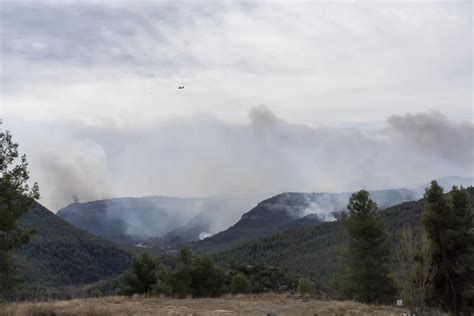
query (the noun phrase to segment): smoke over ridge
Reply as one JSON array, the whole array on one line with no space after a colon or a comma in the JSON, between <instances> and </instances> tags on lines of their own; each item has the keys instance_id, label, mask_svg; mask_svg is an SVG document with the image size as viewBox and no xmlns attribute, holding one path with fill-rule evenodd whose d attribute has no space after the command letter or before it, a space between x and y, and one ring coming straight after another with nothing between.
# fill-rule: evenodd
<instances>
[{"instance_id":1,"label":"smoke over ridge","mask_svg":"<svg viewBox=\"0 0 474 316\"><path fill-rule=\"evenodd\" d=\"M474 128L471 122L458 123L451 121L441 113L435 112L390 116L385 127L368 132L361 129L333 127L312 127L286 122L263 105L250 110L248 123L230 123L209 115L199 114L143 124L139 126L120 126L112 122L96 125L74 122L66 124L43 123L44 125L29 124L29 132L11 127L31 163L32 178L40 183L44 203L53 210L69 204L75 192L82 201L117 196L143 196L156 194L174 196L258 196L285 191L330 191L337 192L354 190L360 188L380 188L403 187L446 175L472 175Z\"/></svg>"}]
</instances>

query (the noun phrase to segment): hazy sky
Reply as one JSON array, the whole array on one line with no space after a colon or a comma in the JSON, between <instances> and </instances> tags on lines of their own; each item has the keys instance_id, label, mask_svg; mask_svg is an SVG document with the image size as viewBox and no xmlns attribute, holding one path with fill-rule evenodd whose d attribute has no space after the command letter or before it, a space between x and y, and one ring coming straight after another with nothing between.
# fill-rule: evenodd
<instances>
[{"instance_id":1,"label":"hazy sky","mask_svg":"<svg viewBox=\"0 0 474 316\"><path fill-rule=\"evenodd\" d=\"M364 184L382 187L452 173L472 175L472 139L473 133L472 82L473 5L471 1L419 2L399 1L157 1L1 1L1 114L7 128L11 129L30 158L33 178L42 184L43 202L53 208L63 206L76 191L87 200L107 195L209 195L232 191L325 190L351 189ZM392 161L386 166L368 161L366 155ZM367 177L370 164L380 168ZM408 157L395 155L391 152L404 152ZM465 155L457 145L467 146Z\"/></svg>"}]
</instances>

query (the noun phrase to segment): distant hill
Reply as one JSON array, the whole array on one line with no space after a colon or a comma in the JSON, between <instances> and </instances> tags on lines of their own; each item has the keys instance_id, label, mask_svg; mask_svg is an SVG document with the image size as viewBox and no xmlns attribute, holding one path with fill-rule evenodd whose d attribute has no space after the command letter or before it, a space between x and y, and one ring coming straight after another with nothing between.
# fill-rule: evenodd
<instances>
[{"instance_id":1,"label":"distant hill","mask_svg":"<svg viewBox=\"0 0 474 316\"><path fill-rule=\"evenodd\" d=\"M282 193L261 202L251 210L243 215L239 221L228 229L217 234L209 238L194 243L193 247L197 252L219 251L231 248L242 242L289 229L307 226L335 220L346 207L349 198L352 193ZM371 195L378 204L380 208L384 208L407 201L416 199L415 194L411 190L401 189L390 190L370 191Z\"/></svg>"},{"instance_id":2,"label":"distant hill","mask_svg":"<svg viewBox=\"0 0 474 316\"><path fill-rule=\"evenodd\" d=\"M58 211L57 215L66 221L77 227L87 231L93 234L118 243L131 245L159 239L154 237L165 237L161 241L172 240L175 236L184 241L195 240L201 235L209 235L215 233L224 227L228 227L237 220L243 209L249 209L252 204L248 200L236 198L182 198L158 196L136 198L119 198L82 203L74 203Z\"/></svg>"},{"instance_id":3,"label":"distant hill","mask_svg":"<svg viewBox=\"0 0 474 316\"><path fill-rule=\"evenodd\" d=\"M102 239L76 228L55 215L43 206L38 204L30 210L18 221L21 226L35 231L33 238L16 253L16 259L21 280L26 285L54 287L58 286L84 284L91 283L120 273L130 266L130 256L129 252L113 243Z\"/></svg>"},{"instance_id":4,"label":"distant hill","mask_svg":"<svg viewBox=\"0 0 474 316\"><path fill-rule=\"evenodd\" d=\"M328 289L331 278L338 267L339 261L338 249L342 246L345 238L341 221L334 221L298 227L246 242L230 250L215 253L215 248L206 249L208 253L212 253L218 263L224 266L267 264L286 269L292 272L311 275L319 282L318 287L324 290ZM425 199L402 203L381 211L380 215L388 231L389 239L394 243L398 241L401 229L406 225L411 225L415 230L419 230L421 226L420 222L425 205ZM472 208L474 206L474 188L471 187L467 189L470 196Z\"/></svg>"},{"instance_id":5,"label":"distant hill","mask_svg":"<svg viewBox=\"0 0 474 316\"><path fill-rule=\"evenodd\" d=\"M241 242L287 229L328 221L335 220L345 208L351 193L283 193L263 201L256 206L253 198L212 197L206 198L183 198L160 196L133 198L119 198L72 204L58 211L57 215L72 225L108 240L122 244L152 247L159 253L175 250L185 243L194 242L195 250L202 251L227 249ZM385 208L403 202L421 198L427 183L410 189L398 189L371 191L380 208ZM438 180L447 188L454 184L470 185L474 178L460 177L445 177ZM200 240L212 235L213 237Z\"/></svg>"}]
</instances>

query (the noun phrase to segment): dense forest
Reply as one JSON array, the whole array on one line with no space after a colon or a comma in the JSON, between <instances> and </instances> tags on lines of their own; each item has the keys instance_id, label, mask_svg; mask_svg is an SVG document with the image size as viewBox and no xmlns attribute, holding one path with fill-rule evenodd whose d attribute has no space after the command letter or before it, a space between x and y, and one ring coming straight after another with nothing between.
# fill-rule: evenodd
<instances>
[{"instance_id":1,"label":"dense forest","mask_svg":"<svg viewBox=\"0 0 474 316\"><path fill-rule=\"evenodd\" d=\"M20 248L15 257L17 264L17 270L23 283L19 295L31 296L40 291L39 289L92 283L111 276L121 273L130 266L131 254L125 249L110 242L101 239L76 228L60 219L47 209L38 204L26 213L19 221L20 226L34 231L32 238L27 244Z\"/></svg>"},{"instance_id":2,"label":"dense forest","mask_svg":"<svg viewBox=\"0 0 474 316\"><path fill-rule=\"evenodd\" d=\"M259 238L248 242L231 250L213 254L212 257L220 264L225 266L251 264L263 264L274 265L297 273L311 275L320 289L326 292L331 292L331 282L340 260L340 250L346 239L343 226L341 221L326 223L318 223L314 225L300 228L292 229L263 238ZM426 200L421 199L417 201L407 202L379 211L380 216L387 230L388 238L394 247L398 244L403 226L411 226L416 232L421 230L421 218L425 208ZM466 189L470 196L471 206L474 206L474 187Z\"/></svg>"},{"instance_id":3,"label":"dense forest","mask_svg":"<svg viewBox=\"0 0 474 316\"><path fill-rule=\"evenodd\" d=\"M207 253L228 250L247 241L262 237L267 236L293 228L298 228L322 223L329 219L334 220L344 211L351 193L306 193L288 192L276 195L259 203L251 210L243 215L239 221L227 229L203 240L196 241L193 245L194 251ZM370 191L371 195L381 208L384 208L415 199L416 193L412 190L402 189L394 189L390 190L380 190ZM314 208L325 210L320 214L315 213Z\"/></svg>"}]
</instances>

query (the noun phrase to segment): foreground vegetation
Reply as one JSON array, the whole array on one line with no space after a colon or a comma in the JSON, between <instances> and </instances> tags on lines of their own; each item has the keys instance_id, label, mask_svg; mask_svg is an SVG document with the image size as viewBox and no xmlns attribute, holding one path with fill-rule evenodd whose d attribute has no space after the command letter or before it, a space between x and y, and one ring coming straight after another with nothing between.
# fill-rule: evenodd
<instances>
[{"instance_id":1,"label":"foreground vegetation","mask_svg":"<svg viewBox=\"0 0 474 316\"><path fill-rule=\"evenodd\" d=\"M41 303L14 303L6 305L0 310L0 315L4 316L11 315L19 316L28 315L153 315L211 315L215 316L246 315L267 315L272 313L278 315L383 315L400 315L407 310L386 306L373 306L347 301L320 301L303 299L286 295L265 294L263 295L241 295L233 296L229 295L218 298L184 299L158 298L159 297L146 298L142 296L126 297L107 297L95 299L78 299L67 301L57 301Z\"/></svg>"},{"instance_id":2,"label":"foreground vegetation","mask_svg":"<svg viewBox=\"0 0 474 316\"><path fill-rule=\"evenodd\" d=\"M15 268L12 256L12 251L18 248L29 240L33 232L23 229L17 225L17 220L23 216L39 197L39 189L36 183L31 187L28 185L29 175L27 168L28 164L25 156L21 156L18 151L18 145L12 141L12 137L10 133L1 131L1 120L0 123L0 299L3 297L9 298L11 294L11 290L18 281L15 275Z\"/></svg>"}]
</instances>

